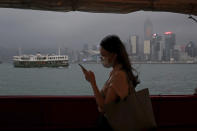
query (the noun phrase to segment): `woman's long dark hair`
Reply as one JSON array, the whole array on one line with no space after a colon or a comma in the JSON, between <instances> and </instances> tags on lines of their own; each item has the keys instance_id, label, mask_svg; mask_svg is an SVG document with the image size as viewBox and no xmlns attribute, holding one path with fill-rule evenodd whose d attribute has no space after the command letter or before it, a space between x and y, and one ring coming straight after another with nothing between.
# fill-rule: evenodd
<instances>
[{"instance_id":1,"label":"woman's long dark hair","mask_svg":"<svg viewBox=\"0 0 197 131\"><path fill-rule=\"evenodd\" d=\"M113 53L117 54L117 62L122 65L122 69L127 73L128 78L132 83L134 87L135 88L139 83L138 74L134 75L133 71L137 71L131 66L131 62L130 61L127 53L125 47L119 37L115 35L111 35L107 36L101 41L100 46L107 51L111 53Z\"/></svg>"}]
</instances>

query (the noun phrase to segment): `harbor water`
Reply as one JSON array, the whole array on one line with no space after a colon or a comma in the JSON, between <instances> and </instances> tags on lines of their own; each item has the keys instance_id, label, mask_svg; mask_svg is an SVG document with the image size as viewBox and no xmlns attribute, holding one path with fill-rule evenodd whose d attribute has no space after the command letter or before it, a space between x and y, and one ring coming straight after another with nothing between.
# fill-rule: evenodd
<instances>
[{"instance_id":1,"label":"harbor water","mask_svg":"<svg viewBox=\"0 0 197 131\"><path fill-rule=\"evenodd\" d=\"M71 64L66 68L14 68L11 63L4 63L0 65L0 96L11 95L64 95L93 95L92 89L89 84L85 79L78 64ZM193 94L196 87L197 89L197 64L135 64L134 67L138 72L141 83L136 87L137 91L143 88L149 88L151 95L178 95ZM98 87L101 89L108 77L111 69L104 68L101 64L83 64L88 70L92 70L95 74Z\"/></svg>"}]
</instances>

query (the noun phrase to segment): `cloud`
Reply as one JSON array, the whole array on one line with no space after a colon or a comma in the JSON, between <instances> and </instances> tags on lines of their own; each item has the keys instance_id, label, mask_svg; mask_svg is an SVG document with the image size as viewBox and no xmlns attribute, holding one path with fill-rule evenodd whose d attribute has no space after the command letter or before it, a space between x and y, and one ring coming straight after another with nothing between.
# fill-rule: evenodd
<instances>
[{"instance_id":1,"label":"cloud","mask_svg":"<svg viewBox=\"0 0 197 131\"><path fill-rule=\"evenodd\" d=\"M144 21L148 18L152 21L153 25L154 33L158 33L162 34L167 31L171 31L176 33L177 39L177 43L186 43L191 40L197 43L197 37L196 39L197 29L196 23L187 18L189 16L182 14L171 13L163 12L147 12L141 11L128 14L113 14L95 13L73 12L63 12L41 11L28 10L14 9L0 9L0 45L4 47L11 48L18 48L18 46L22 46L22 48L56 48L60 46L68 47L74 49L82 49L84 43L85 44L94 45L99 43L102 38L108 34L116 34L120 36L122 40L127 41L130 35L135 34L140 35L141 42L143 39L143 31Z\"/></svg>"}]
</instances>

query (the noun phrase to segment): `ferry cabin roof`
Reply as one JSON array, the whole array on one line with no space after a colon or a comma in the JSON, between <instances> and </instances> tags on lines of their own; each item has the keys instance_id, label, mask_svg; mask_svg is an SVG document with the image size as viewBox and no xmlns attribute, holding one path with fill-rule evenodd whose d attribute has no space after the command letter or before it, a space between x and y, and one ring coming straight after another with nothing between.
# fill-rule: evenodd
<instances>
[{"instance_id":1,"label":"ferry cabin roof","mask_svg":"<svg viewBox=\"0 0 197 131\"><path fill-rule=\"evenodd\" d=\"M148 11L162 11L179 13L197 15L197 1L195 0L1 0L0 3L0 7L5 8L12 8L29 9L38 10L59 11L63 12L72 11L79 11L92 12L113 13L128 13L141 10Z\"/></svg>"},{"instance_id":2,"label":"ferry cabin roof","mask_svg":"<svg viewBox=\"0 0 197 131\"><path fill-rule=\"evenodd\" d=\"M0 130L51 130L58 130L77 129L84 128L94 130L96 126L96 121L98 114L96 103L94 97L90 96L17 96L0 96ZM108 13L128 13L141 10L148 11L164 11L195 15L197 15L197 0L0 0L0 7L7 8L11 8L28 9L39 10L62 11L62 12L73 11L99 12ZM180 96L176 95L174 96L151 96L155 116L159 131L197 131L197 95Z\"/></svg>"}]
</instances>

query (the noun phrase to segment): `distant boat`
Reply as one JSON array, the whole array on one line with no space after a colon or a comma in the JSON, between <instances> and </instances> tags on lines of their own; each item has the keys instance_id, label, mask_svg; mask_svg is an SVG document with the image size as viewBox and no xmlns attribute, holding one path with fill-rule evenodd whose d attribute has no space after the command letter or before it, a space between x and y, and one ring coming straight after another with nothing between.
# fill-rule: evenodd
<instances>
[{"instance_id":1,"label":"distant boat","mask_svg":"<svg viewBox=\"0 0 197 131\"><path fill-rule=\"evenodd\" d=\"M2 64L2 61L0 61L0 64Z\"/></svg>"},{"instance_id":2,"label":"distant boat","mask_svg":"<svg viewBox=\"0 0 197 131\"><path fill-rule=\"evenodd\" d=\"M14 67L22 67L26 68L41 67L67 67L69 65L68 60L68 56L66 55L45 55L38 54L34 55L25 55L13 56L13 61Z\"/></svg>"}]
</instances>

